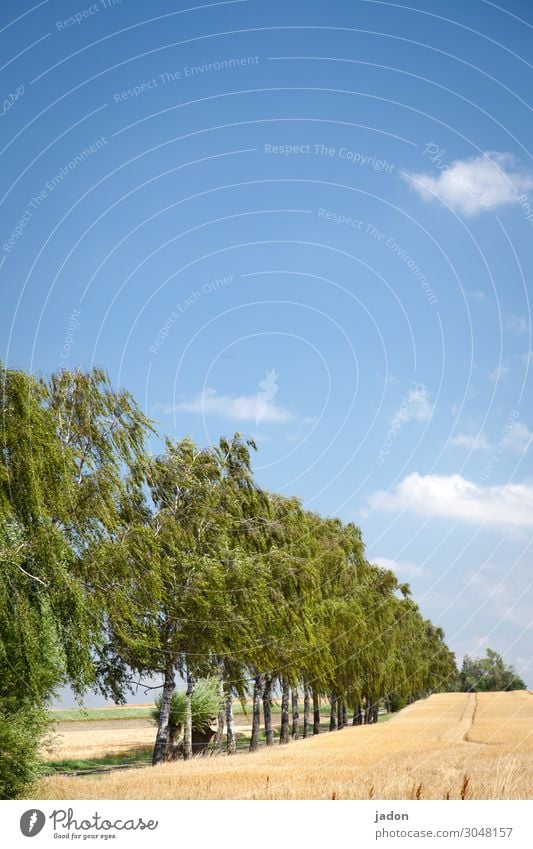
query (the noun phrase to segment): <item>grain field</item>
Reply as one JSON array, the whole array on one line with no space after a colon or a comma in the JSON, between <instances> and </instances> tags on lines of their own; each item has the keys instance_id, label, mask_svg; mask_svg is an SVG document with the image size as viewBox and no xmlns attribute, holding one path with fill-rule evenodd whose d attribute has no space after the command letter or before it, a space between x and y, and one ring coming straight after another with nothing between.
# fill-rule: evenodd
<instances>
[{"instance_id":1,"label":"grain field","mask_svg":"<svg viewBox=\"0 0 533 849\"><path fill-rule=\"evenodd\" d=\"M438 694L413 704L397 715L389 723L347 728L341 731L229 758L224 754L158 766L112 773L101 777L51 777L41 782L38 798L69 799L441 799L530 799L533 795L533 694L526 692L468 694L462 693Z\"/></svg>"}]
</instances>

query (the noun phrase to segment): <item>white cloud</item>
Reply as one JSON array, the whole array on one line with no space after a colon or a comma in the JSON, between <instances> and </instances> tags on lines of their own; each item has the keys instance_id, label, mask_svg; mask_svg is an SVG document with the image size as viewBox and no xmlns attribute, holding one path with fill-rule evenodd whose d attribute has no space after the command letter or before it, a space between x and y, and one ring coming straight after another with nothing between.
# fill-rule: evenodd
<instances>
[{"instance_id":1,"label":"white cloud","mask_svg":"<svg viewBox=\"0 0 533 849\"><path fill-rule=\"evenodd\" d=\"M409 391L402 401L399 409L395 412L390 421L391 425L399 426L412 420L423 421L428 420L432 415L434 409L429 399L429 394L427 389L424 385L413 388Z\"/></svg>"},{"instance_id":2,"label":"white cloud","mask_svg":"<svg viewBox=\"0 0 533 849\"><path fill-rule=\"evenodd\" d=\"M487 151L480 155L464 160L455 160L448 166L442 167L439 175L435 176L431 173L405 173L405 178L416 192L426 201L439 199L453 209L468 216L472 216L503 205L518 204L523 193L533 188L533 175L518 168L516 158L511 153Z\"/></svg>"},{"instance_id":3,"label":"white cloud","mask_svg":"<svg viewBox=\"0 0 533 849\"><path fill-rule=\"evenodd\" d=\"M523 422L517 421L512 421L505 425L504 434L498 444L500 452L504 448L508 449L518 454L524 454L527 450L533 440L533 434ZM485 435L481 433L475 434L458 433L450 439L450 445L459 447L463 447L472 450L490 450L497 447L486 439Z\"/></svg>"},{"instance_id":4,"label":"white cloud","mask_svg":"<svg viewBox=\"0 0 533 849\"><path fill-rule=\"evenodd\" d=\"M182 412L218 415L240 421L279 423L285 423L291 421L294 417L293 413L286 408L271 401L266 401L264 393L232 396L218 394L216 390L208 388L189 399L182 401L175 405L163 408L168 413L179 411Z\"/></svg>"},{"instance_id":5,"label":"white cloud","mask_svg":"<svg viewBox=\"0 0 533 849\"><path fill-rule=\"evenodd\" d=\"M472 450L487 450L492 447L486 438L482 433L473 434L458 433L450 439L450 445L458 447L463 447Z\"/></svg>"},{"instance_id":6,"label":"white cloud","mask_svg":"<svg viewBox=\"0 0 533 849\"><path fill-rule=\"evenodd\" d=\"M488 377L493 381L497 383L504 379L509 372L509 368L505 366L499 366L491 371Z\"/></svg>"},{"instance_id":7,"label":"white cloud","mask_svg":"<svg viewBox=\"0 0 533 849\"><path fill-rule=\"evenodd\" d=\"M521 359L524 364L524 365L528 366L533 363L533 351L526 351L525 353L521 355Z\"/></svg>"},{"instance_id":8,"label":"white cloud","mask_svg":"<svg viewBox=\"0 0 533 849\"><path fill-rule=\"evenodd\" d=\"M381 567L392 571L400 578L410 579L414 577L429 575L428 571L410 561L403 560L397 561L396 560L384 557L376 557L371 560Z\"/></svg>"},{"instance_id":9,"label":"white cloud","mask_svg":"<svg viewBox=\"0 0 533 849\"><path fill-rule=\"evenodd\" d=\"M516 334L524 334L529 332L529 322L525 319L521 317L512 316L505 324L505 329Z\"/></svg>"},{"instance_id":10,"label":"white cloud","mask_svg":"<svg viewBox=\"0 0 533 849\"><path fill-rule=\"evenodd\" d=\"M504 446L518 454L524 454L533 440L533 434L523 422L516 421L506 426L505 434L503 441Z\"/></svg>"},{"instance_id":11,"label":"white cloud","mask_svg":"<svg viewBox=\"0 0 533 849\"><path fill-rule=\"evenodd\" d=\"M408 510L428 518L432 517L454 519L479 524L486 522L512 532L513 527L526 528L533 527L533 484L480 485L466 479L459 474L445 475L422 475L416 472L407 476L389 492L380 491L373 493L370 498L370 503L373 508L388 511Z\"/></svg>"},{"instance_id":12,"label":"white cloud","mask_svg":"<svg viewBox=\"0 0 533 849\"><path fill-rule=\"evenodd\" d=\"M486 296L482 290L471 290L463 289L462 291L467 298L471 300L480 301L478 302L485 300Z\"/></svg>"}]
</instances>

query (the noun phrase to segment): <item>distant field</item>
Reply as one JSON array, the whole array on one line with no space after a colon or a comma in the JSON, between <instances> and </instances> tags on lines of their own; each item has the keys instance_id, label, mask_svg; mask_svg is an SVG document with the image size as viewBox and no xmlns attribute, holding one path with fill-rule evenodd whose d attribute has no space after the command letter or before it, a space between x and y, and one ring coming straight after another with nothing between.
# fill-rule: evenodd
<instances>
[{"instance_id":1,"label":"distant field","mask_svg":"<svg viewBox=\"0 0 533 849\"><path fill-rule=\"evenodd\" d=\"M533 696L526 692L472 694L441 694L413 704L387 722L369 726L349 727L341 731L230 758L224 755L113 773L99 777L68 777L55 775L43 780L37 789L38 798L61 799L367 799L533 799Z\"/></svg>"},{"instance_id":2,"label":"distant field","mask_svg":"<svg viewBox=\"0 0 533 849\"><path fill-rule=\"evenodd\" d=\"M106 708L79 708L50 711L50 715L53 720L57 722L83 722L131 719L149 718L153 705L148 703L147 705L123 706L118 706Z\"/></svg>"},{"instance_id":3,"label":"distant field","mask_svg":"<svg viewBox=\"0 0 533 849\"><path fill-rule=\"evenodd\" d=\"M151 711L153 708L153 703L146 703L141 705L131 705L115 706L100 708L88 708L82 707L70 709L50 710L50 716L57 722L82 722L133 719L150 718ZM234 706L234 716L242 715L244 712L240 703L236 702ZM273 703L273 712L279 711L279 707L277 703Z\"/></svg>"}]
</instances>

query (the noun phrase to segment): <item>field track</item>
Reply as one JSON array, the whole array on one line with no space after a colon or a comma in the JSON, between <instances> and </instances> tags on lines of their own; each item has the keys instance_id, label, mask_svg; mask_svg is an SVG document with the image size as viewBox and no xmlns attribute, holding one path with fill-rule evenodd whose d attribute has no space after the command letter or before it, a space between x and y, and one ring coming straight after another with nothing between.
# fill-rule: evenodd
<instances>
[{"instance_id":1,"label":"field track","mask_svg":"<svg viewBox=\"0 0 533 849\"><path fill-rule=\"evenodd\" d=\"M518 691L509 693L439 694L415 703L402 711L387 723L352 728L232 758L223 755L126 772L118 772L100 777L51 777L41 782L38 798L69 799L351 799L446 799L533 799L533 693Z\"/></svg>"}]
</instances>

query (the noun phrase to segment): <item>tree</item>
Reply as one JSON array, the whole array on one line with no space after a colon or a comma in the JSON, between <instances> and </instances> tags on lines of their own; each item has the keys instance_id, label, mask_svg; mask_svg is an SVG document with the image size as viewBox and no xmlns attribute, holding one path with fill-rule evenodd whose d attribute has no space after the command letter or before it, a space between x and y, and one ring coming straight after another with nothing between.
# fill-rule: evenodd
<instances>
[{"instance_id":1,"label":"tree","mask_svg":"<svg viewBox=\"0 0 533 849\"><path fill-rule=\"evenodd\" d=\"M233 656L240 641L245 650L250 606L243 609L244 588L255 580L253 565L245 553L235 545L235 523L241 520L242 501L250 490L249 456L246 446L237 434L232 441L222 440L216 448L198 449L189 438L174 443L167 439L164 454L143 461L143 467L130 484L132 496L124 505L122 527L114 539L97 546L93 554L96 571L111 576L100 602L107 605L109 640L116 654L140 675L162 675L163 689L153 760L154 765L164 760L167 748L170 708L177 672L187 681L184 727L184 758L191 757L191 705L197 676L216 673L222 659L227 674L239 668ZM227 716L231 733L231 702L233 687L242 693L239 683L231 680L225 688Z\"/></svg>"},{"instance_id":2,"label":"tree","mask_svg":"<svg viewBox=\"0 0 533 849\"><path fill-rule=\"evenodd\" d=\"M84 575L84 556L90 539L111 533L120 483L120 470L141 448L143 436L150 425L127 393L115 393L103 372L95 371L86 374L65 372L53 376L49 382L0 365L0 411L2 419L2 438L0 449L0 708L3 729L0 750L2 781L0 793L7 798L22 793L39 769L38 746L46 727L46 708L58 687L68 682L78 694L97 679L93 652L100 640L99 613Z\"/></svg>"},{"instance_id":3,"label":"tree","mask_svg":"<svg viewBox=\"0 0 533 849\"><path fill-rule=\"evenodd\" d=\"M485 658L471 658L465 655L459 676L460 690L464 692L477 692L523 690L527 689L526 684L516 672L512 666L505 664L501 655L488 647Z\"/></svg>"}]
</instances>

